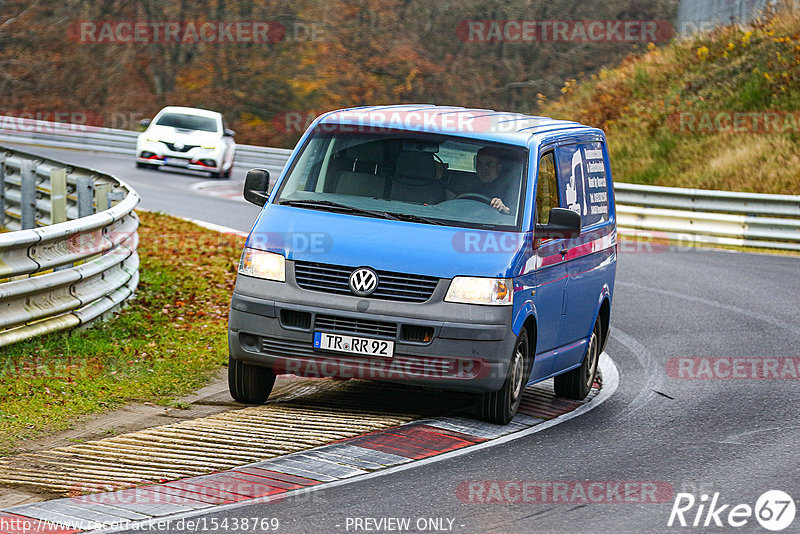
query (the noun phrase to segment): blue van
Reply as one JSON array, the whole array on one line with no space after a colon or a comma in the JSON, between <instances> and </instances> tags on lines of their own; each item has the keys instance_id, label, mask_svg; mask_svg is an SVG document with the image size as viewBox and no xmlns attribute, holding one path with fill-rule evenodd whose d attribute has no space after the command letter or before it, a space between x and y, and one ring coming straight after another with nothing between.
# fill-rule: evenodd
<instances>
[{"instance_id":1,"label":"blue van","mask_svg":"<svg viewBox=\"0 0 800 534\"><path fill-rule=\"evenodd\" d=\"M486 110L424 105L402 105L335 110L318 117L305 133L272 190L267 170L251 169L245 181L244 198L263 207L248 238L240 262L229 318L229 385L232 398L251 405L265 402L278 374L364 378L475 393L479 417L501 425L510 421L518 410L525 385L553 377L556 394L575 399L585 399L594 381L600 355L607 339L616 266L616 230L612 175L603 131L572 122Z\"/></svg>"}]
</instances>

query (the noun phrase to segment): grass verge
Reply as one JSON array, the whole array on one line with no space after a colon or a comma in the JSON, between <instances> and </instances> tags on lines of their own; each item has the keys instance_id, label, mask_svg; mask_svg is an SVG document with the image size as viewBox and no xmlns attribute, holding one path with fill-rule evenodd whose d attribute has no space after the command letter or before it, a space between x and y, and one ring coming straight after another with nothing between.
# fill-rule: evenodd
<instances>
[{"instance_id":1,"label":"grass verge","mask_svg":"<svg viewBox=\"0 0 800 534\"><path fill-rule=\"evenodd\" d=\"M141 264L139 289L132 303L112 320L86 329L54 334L5 347L0 351L0 455L8 455L25 440L70 428L81 416L106 411L130 402L146 402L169 406L173 399L201 387L227 360L226 326L229 301L235 280L236 264L244 239L203 229L191 223L161 214L139 213L141 219L139 252Z\"/></svg>"}]
</instances>

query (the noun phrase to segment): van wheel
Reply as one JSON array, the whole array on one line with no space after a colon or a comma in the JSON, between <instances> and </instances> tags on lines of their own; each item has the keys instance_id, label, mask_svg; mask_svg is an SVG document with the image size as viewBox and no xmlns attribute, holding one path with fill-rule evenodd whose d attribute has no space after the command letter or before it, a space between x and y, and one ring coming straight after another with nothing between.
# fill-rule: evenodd
<instances>
[{"instance_id":1,"label":"van wheel","mask_svg":"<svg viewBox=\"0 0 800 534\"><path fill-rule=\"evenodd\" d=\"M486 421L497 424L506 424L511 421L518 410L531 371L532 361L530 354L527 331L523 328L517 340L512 356L505 382L499 391L481 394L478 400L477 406L478 416Z\"/></svg>"},{"instance_id":2,"label":"van wheel","mask_svg":"<svg viewBox=\"0 0 800 534\"><path fill-rule=\"evenodd\" d=\"M583 400L589 393L594 382L597 371L599 358L601 349L601 327L599 317L591 334L586 354L580 367L568 372L555 377L554 380L554 390L557 395L568 398L579 400Z\"/></svg>"},{"instance_id":3,"label":"van wheel","mask_svg":"<svg viewBox=\"0 0 800 534\"><path fill-rule=\"evenodd\" d=\"M246 364L229 356L228 376L229 388L230 393L234 400L248 404L262 404L266 401L270 394L275 382L276 376L269 368Z\"/></svg>"}]
</instances>

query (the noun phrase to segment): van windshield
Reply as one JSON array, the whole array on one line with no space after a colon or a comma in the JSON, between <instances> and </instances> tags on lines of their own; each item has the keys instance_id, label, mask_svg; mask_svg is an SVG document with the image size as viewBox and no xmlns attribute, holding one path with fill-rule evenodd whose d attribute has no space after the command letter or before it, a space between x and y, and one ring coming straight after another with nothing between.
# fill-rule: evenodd
<instances>
[{"instance_id":1,"label":"van windshield","mask_svg":"<svg viewBox=\"0 0 800 534\"><path fill-rule=\"evenodd\" d=\"M356 133L345 131L346 126L336 127L322 125L324 129L313 134L302 148L280 190L275 202L305 208L344 212L352 214L451 226L510 230L519 229L524 203L527 149L455 137L403 131Z\"/></svg>"}]
</instances>

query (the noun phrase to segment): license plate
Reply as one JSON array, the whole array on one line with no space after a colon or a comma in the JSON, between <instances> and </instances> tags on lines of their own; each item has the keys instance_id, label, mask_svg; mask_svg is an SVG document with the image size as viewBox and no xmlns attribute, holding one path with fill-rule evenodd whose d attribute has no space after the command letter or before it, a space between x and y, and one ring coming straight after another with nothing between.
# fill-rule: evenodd
<instances>
[{"instance_id":1,"label":"license plate","mask_svg":"<svg viewBox=\"0 0 800 534\"><path fill-rule=\"evenodd\" d=\"M164 160L165 164L173 166L183 167L187 167L189 164L189 160L178 158L165 158Z\"/></svg>"},{"instance_id":2,"label":"license plate","mask_svg":"<svg viewBox=\"0 0 800 534\"><path fill-rule=\"evenodd\" d=\"M314 348L349 353L389 358L393 356L394 341L379 340L338 334L334 334L319 332L315 332L314 337Z\"/></svg>"}]
</instances>

